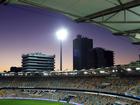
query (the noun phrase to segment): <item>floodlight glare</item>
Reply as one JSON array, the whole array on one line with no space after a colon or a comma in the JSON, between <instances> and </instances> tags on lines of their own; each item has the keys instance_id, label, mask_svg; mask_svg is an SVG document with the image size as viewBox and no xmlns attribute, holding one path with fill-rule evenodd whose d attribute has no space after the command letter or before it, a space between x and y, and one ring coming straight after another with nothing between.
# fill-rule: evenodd
<instances>
[{"instance_id":1,"label":"floodlight glare","mask_svg":"<svg viewBox=\"0 0 140 105\"><path fill-rule=\"evenodd\" d=\"M66 39L68 34L68 31L66 29L62 28L63 29L58 30L56 33L58 39L62 41Z\"/></svg>"},{"instance_id":2,"label":"floodlight glare","mask_svg":"<svg viewBox=\"0 0 140 105\"><path fill-rule=\"evenodd\" d=\"M63 39L64 41L67 37L68 33L67 29L63 28L59 29L56 33L56 37L57 35L58 40L60 40L60 71L62 71L62 45Z\"/></svg>"}]
</instances>

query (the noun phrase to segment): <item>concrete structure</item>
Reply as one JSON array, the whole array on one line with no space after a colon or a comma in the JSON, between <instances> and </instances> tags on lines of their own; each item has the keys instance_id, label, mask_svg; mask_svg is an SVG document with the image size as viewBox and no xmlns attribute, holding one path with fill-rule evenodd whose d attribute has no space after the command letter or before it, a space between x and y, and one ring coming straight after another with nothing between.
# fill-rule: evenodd
<instances>
[{"instance_id":1,"label":"concrete structure","mask_svg":"<svg viewBox=\"0 0 140 105\"><path fill-rule=\"evenodd\" d=\"M22 55L22 63L23 71L53 71L55 67L54 62L55 64L55 59L54 61L55 55L48 55L40 53L30 53L32 54L28 54Z\"/></svg>"}]
</instances>

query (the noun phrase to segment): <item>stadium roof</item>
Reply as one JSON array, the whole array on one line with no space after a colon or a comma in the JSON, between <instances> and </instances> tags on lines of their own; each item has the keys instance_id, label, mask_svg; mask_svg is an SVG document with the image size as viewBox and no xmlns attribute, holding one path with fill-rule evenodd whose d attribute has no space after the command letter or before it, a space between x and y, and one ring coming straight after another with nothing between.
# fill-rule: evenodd
<instances>
[{"instance_id":1,"label":"stadium roof","mask_svg":"<svg viewBox=\"0 0 140 105\"><path fill-rule=\"evenodd\" d=\"M94 23L105 27L112 31L113 34L116 35L122 35L127 36L131 38L135 44L140 44L140 0L68 0L70 1L66 0L0 0L0 3L10 3L17 4L28 5L37 7L42 8L46 8L51 10L60 12L69 17L77 22L81 22Z\"/></svg>"}]
</instances>

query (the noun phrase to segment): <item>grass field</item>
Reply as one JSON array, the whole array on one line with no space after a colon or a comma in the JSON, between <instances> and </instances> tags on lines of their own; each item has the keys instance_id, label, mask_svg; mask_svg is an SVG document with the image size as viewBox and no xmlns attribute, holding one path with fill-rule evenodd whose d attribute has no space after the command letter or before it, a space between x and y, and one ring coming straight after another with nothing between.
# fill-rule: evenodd
<instances>
[{"instance_id":1,"label":"grass field","mask_svg":"<svg viewBox=\"0 0 140 105\"><path fill-rule=\"evenodd\" d=\"M45 101L39 100L23 100L9 99L0 99L0 105L71 105L69 104L56 102Z\"/></svg>"}]
</instances>

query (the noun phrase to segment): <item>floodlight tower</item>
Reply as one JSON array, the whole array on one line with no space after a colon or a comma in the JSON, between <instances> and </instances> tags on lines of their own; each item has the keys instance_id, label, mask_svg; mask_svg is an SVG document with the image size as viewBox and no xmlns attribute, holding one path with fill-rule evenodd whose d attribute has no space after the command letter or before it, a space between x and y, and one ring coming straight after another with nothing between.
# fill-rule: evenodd
<instances>
[{"instance_id":1,"label":"floodlight tower","mask_svg":"<svg viewBox=\"0 0 140 105\"><path fill-rule=\"evenodd\" d=\"M67 38L68 33L67 29L63 28L59 29L56 33L56 35L58 39L60 42L60 71L62 71L62 45L63 41Z\"/></svg>"}]
</instances>

